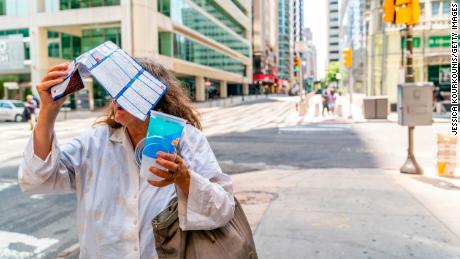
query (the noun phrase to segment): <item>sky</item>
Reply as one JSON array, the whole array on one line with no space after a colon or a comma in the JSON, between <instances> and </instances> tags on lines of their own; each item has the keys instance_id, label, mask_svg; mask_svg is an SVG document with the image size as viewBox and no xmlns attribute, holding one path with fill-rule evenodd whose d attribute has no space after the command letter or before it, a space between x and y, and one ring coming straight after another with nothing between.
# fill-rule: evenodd
<instances>
[{"instance_id":1,"label":"sky","mask_svg":"<svg viewBox=\"0 0 460 259\"><path fill-rule=\"evenodd\" d=\"M327 54L327 11L326 9L327 5L327 1L323 0L304 0L305 27L309 27L312 30L313 42L316 47L317 53L317 71L319 79L323 78L325 74Z\"/></svg>"}]
</instances>

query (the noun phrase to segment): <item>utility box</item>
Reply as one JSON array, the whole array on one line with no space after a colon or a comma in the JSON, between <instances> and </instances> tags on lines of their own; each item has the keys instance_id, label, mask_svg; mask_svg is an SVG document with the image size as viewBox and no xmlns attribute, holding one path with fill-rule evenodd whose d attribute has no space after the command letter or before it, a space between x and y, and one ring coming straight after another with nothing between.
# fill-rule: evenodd
<instances>
[{"instance_id":1,"label":"utility box","mask_svg":"<svg viewBox=\"0 0 460 259\"><path fill-rule=\"evenodd\" d=\"M388 97L384 96L372 96L370 97L365 97L363 100L363 113L365 119L387 119L388 115Z\"/></svg>"},{"instance_id":2,"label":"utility box","mask_svg":"<svg viewBox=\"0 0 460 259\"><path fill-rule=\"evenodd\" d=\"M430 82L426 82L422 83L406 83L398 85L398 123L403 126L415 126L432 125L433 88L433 84Z\"/></svg>"}]
</instances>

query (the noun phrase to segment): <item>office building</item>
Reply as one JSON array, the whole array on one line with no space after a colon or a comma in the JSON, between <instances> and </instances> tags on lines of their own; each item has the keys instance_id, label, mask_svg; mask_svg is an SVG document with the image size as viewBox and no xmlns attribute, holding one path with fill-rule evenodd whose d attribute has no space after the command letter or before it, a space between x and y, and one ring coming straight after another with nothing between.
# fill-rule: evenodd
<instances>
[{"instance_id":1,"label":"office building","mask_svg":"<svg viewBox=\"0 0 460 259\"><path fill-rule=\"evenodd\" d=\"M328 64L332 62L336 62L340 60L339 41L339 37L340 33L339 26L339 5L338 0L327 0L327 12L328 36Z\"/></svg>"},{"instance_id":2,"label":"office building","mask_svg":"<svg viewBox=\"0 0 460 259\"><path fill-rule=\"evenodd\" d=\"M209 98L225 97L229 94L249 94L249 85L252 81L252 0L79 0L0 0L0 42L8 40L14 46L14 41L22 41L24 55L20 65L14 64L0 66L0 81L17 82L17 89L8 89L4 91L8 98L19 98L40 81L50 66L73 59L80 54L108 40L113 41L134 57L152 57L169 69L183 82L191 97L197 101L204 101ZM96 81L86 80L86 89L70 97L73 107L100 107L110 98Z\"/></svg>"}]
</instances>

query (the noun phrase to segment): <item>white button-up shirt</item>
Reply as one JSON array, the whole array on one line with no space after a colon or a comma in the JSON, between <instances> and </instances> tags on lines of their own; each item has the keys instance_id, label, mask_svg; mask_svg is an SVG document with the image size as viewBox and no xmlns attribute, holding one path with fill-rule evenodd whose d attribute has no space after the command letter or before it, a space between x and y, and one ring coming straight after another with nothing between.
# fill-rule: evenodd
<instances>
[{"instance_id":1,"label":"white button-up shirt","mask_svg":"<svg viewBox=\"0 0 460 259\"><path fill-rule=\"evenodd\" d=\"M191 174L190 187L188 197L173 185L160 188L152 186L141 177L135 159L133 148L125 128L113 129L104 124L92 129L62 146L58 146L56 137L53 137L52 151L44 161L34 154L33 134L27 145L18 175L20 186L23 191L32 194L43 194L76 192L78 229L80 246L80 258L156 258L155 246L151 223L152 219L167 206L171 199L177 195L179 202L179 223L182 230L201 230L218 228L224 225L233 217L234 209L233 191L231 178L222 172L205 136L193 126L187 125L180 142L180 153Z\"/></svg>"}]
</instances>

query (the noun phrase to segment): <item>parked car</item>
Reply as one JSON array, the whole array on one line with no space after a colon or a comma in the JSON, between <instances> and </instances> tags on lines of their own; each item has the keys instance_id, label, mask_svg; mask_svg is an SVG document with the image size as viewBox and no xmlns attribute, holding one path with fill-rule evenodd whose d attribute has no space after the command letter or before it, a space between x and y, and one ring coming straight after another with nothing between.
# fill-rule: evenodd
<instances>
[{"instance_id":1,"label":"parked car","mask_svg":"<svg viewBox=\"0 0 460 259\"><path fill-rule=\"evenodd\" d=\"M23 121L23 117L25 106L23 102L22 101L14 100L0 100L0 120L6 120L19 122Z\"/></svg>"}]
</instances>

